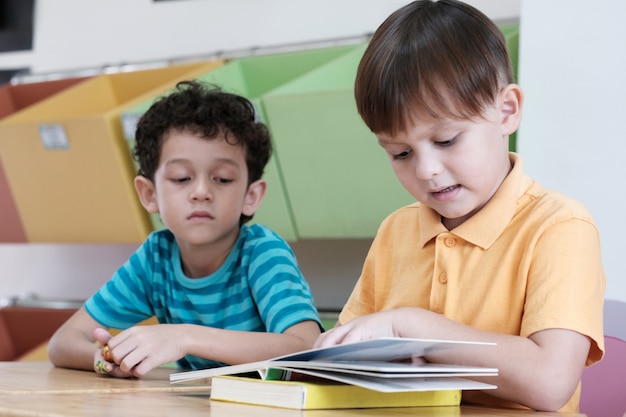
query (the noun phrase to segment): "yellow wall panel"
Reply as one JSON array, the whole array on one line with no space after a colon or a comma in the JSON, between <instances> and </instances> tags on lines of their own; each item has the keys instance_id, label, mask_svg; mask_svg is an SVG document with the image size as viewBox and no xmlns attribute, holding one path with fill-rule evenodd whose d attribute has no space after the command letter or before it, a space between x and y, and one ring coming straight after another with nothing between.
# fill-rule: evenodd
<instances>
[{"instance_id":1,"label":"yellow wall panel","mask_svg":"<svg viewBox=\"0 0 626 417\"><path fill-rule=\"evenodd\" d=\"M0 154L28 240L34 242L140 243L152 229L148 216L135 194L133 184L135 173L130 153L122 131L120 115L125 109L174 86L178 80L192 78L222 64L214 61L98 76L0 121Z\"/></svg>"}]
</instances>

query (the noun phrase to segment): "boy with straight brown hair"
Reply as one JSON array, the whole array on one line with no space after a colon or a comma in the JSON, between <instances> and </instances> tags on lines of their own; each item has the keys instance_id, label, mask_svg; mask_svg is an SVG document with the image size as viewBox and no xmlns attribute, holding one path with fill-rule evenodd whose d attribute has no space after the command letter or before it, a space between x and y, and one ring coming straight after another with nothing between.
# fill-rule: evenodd
<instances>
[{"instance_id":1,"label":"boy with straight brown hair","mask_svg":"<svg viewBox=\"0 0 626 417\"><path fill-rule=\"evenodd\" d=\"M582 203L545 188L524 174L521 156L508 151L508 136L515 132L521 120L523 93L514 80L504 37L496 25L482 13L469 5L453 0L417 0L397 10L377 29L359 65L355 88L358 111L388 155L396 177L418 202L393 212L380 227L366 259L360 278L340 315L337 327L319 337L316 347L389 336L497 342L493 348L427 356L423 360L499 368L499 376L484 380L499 386L493 391L463 393L463 402L494 406L577 412L582 368L601 359L604 350L602 314L605 284L597 226Z\"/></svg>"}]
</instances>

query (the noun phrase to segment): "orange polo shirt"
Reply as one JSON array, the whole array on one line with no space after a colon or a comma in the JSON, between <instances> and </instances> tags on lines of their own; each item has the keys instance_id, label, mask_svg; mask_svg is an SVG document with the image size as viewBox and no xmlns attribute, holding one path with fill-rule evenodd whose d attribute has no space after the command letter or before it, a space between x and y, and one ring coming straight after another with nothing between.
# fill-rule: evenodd
<instances>
[{"instance_id":1,"label":"orange polo shirt","mask_svg":"<svg viewBox=\"0 0 626 417\"><path fill-rule=\"evenodd\" d=\"M587 361L588 365L601 359L603 350L603 308L605 277L601 261L600 240L597 228L587 209L579 202L556 192L547 190L524 174L521 157L511 152L512 169L490 201L471 218L455 229L448 231L441 222L439 214L430 208L417 203L399 209L384 220L366 258L361 276L339 317L341 324L364 314L407 306L424 308L441 314L452 320L483 330L527 337L538 331L553 328L569 329L588 336L592 342ZM562 410L577 412L580 392L580 383L574 395ZM512 405L489 396L488 406L511 406Z\"/></svg>"}]
</instances>

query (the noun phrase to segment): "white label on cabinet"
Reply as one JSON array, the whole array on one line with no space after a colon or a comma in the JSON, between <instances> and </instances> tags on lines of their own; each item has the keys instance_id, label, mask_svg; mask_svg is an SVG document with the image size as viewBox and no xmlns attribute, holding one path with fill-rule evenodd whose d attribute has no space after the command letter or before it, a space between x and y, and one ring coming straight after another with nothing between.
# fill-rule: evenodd
<instances>
[{"instance_id":1,"label":"white label on cabinet","mask_svg":"<svg viewBox=\"0 0 626 417\"><path fill-rule=\"evenodd\" d=\"M127 141L135 141L135 134L138 122L142 114L137 114L127 113L122 115L122 124L124 135Z\"/></svg>"},{"instance_id":2,"label":"white label on cabinet","mask_svg":"<svg viewBox=\"0 0 626 417\"><path fill-rule=\"evenodd\" d=\"M69 142L65 130L63 126L59 124L43 124L39 126L39 130L42 143L45 149L50 150L65 150L69 149Z\"/></svg>"}]
</instances>

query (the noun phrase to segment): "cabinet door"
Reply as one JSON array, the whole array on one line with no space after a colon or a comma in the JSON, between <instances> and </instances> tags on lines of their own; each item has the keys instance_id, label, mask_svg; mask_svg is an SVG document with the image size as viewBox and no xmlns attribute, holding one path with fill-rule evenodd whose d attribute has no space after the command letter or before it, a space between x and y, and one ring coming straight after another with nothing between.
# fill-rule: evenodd
<instances>
[{"instance_id":1,"label":"cabinet door","mask_svg":"<svg viewBox=\"0 0 626 417\"><path fill-rule=\"evenodd\" d=\"M0 87L0 120L54 95L87 79L88 77L71 78L14 85L6 84ZM1 160L0 163L0 242L26 242L26 236L18 210L15 204L13 194L10 189Z\"/></svg>"},{"instance_id":2,"label":"cabinet door","mask_svg":"<svg viewBox=\"0 0 626 417\"><path fill-rule=\"evenodd\" d=\"M361 238L374 236L381 221L394 210L414 201L396 179L385 153L379 146L376 138L363 123L356 110L353 89L356 68L364 50L364 46L338 58L263 96L261 101L276 145L276 155L300 238Z\"/></svg>"},{"instance_id":3,"label":"cabinet door","mask_svg":"<svg viewBox=\"0 0 626 417\"><path fill-rule=\"evenodd\" d=\"M324 65L329 62L354 50L358 46L352 45L324 48L241 58L232 61L217 70L209 72L199 80L217 85L228 91L242 95L252 101L258 111L259 119L263 122L268 123L260 98L267 93ZM267 165L264 176L268 184L267 193L262 205L254 216L252 222L267 225L287 240L294 241L301 237L297 226L294 222L294 211L287 194L276 150Z\"/></svg>"},{"instance_id":4,"label":"cabinet door","mask_svg":"<svg viewBox=\"0 0 626 417\"><path fill-rule=\"evenodd\" d=\"M137 243L143 241L150 230L148 215L140 204L133 187L134 172L127 146L122 135L120 112L147 92L168 84L172 80L206 64L191 64L130 72L102 75L85 81L37 103L0 121L0 149L6 177L11 189L28 241L35 242L48 242Z\"/></svg>"},{"instance_id":5,"label":"cabinet door","mask_svg":"<svg viewBox=\"0 0 626 417\"><path fill-rule=\"evenodd\" d=\"M266 122L259 99L262 95L283 84L297 78L321 65L353 50L355 45L342 46L246 57L232 59L224 65L201 74L196 77L201 82L217 86L225 91L241 95L249 99L258 111L259 121ZM265 198L251 223L263 223L288 240L297 240L298 234L294 224L292 210L286 196L275 154L267 164L264 175L268 185ZM147 110L154 100L153 98L130 109L121 115L125 133L131 149L134 145L134 131L138 118ZM158 215L153 215L151 219L154 230L158 230L164 227Z\"/></svg>"}]
</instances>

